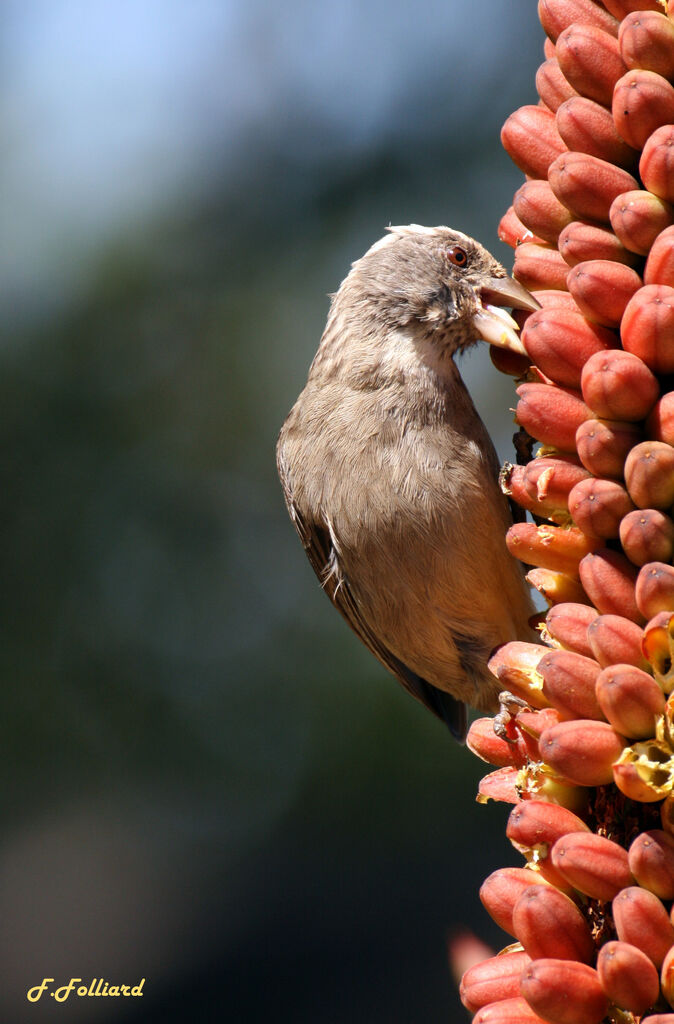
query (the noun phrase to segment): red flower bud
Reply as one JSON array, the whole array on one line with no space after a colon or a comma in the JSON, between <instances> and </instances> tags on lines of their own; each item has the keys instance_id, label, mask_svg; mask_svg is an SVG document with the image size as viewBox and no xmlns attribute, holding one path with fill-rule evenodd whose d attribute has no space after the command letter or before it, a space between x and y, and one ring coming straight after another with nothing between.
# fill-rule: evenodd
<instances>
[{"instance_id":1,"label":"red flower bud","mask_svg":"<svg viewBox=\"0 0 674 1024\"><path fill-rule=\"evenodd\" d=\"M571 452L575 450L575 440L576 432L581 423L591 417L591 411L585 404L578 393L569 389L557 388L552 395L548 385L537 383L521 385L517 390L519 400L516 411L517 422L527 430L533 437L562 451Z\"/></svg>"},{"instance_id":2,"label":"red flower bud","mask_svg":"<svg viewBox=\"0 0 674 1024\"><path fill-rule=\"evenodd\" d=\"M556 42L556 54L562 73L579 94L599 103L610 105L615 84L626 71L626 67L621 56L618 41L614 36L590 24L575 22L562 31Z\"/></svg>"},{"instance_id":3,"label":"red flower bud","mask_svg":"<svg viewBox=\"0 0 674 1024\"><path fill-rule=\"evenodd\" d=\"M619 32L619 45L622 58L628 68L650 70L668 79L674 76L674 25L665 15L654 10L646 10L628 14L622 22Z\"/></svg>"},{"instance_id":4,"label":"red flower bud","mask_svg":"<svg viewBox=\"0 0 674 1024\"><path fill-rule=\"evenodd\" d=\"M614 199L623 192L638 188L638 183L634 177L626 171L608 162L583 153L565 152L556 158L549 167L548 178L552 190L562 204L568 208L578 219L596 221L608 223L610 207Z\"/></svg>"},{"instance_id":5,"label":"red flower bud","mask_svg":"<svg viewBox=\"0 0 674 1024\"><path fill-rule=\"evenodd\" d=\"M651 284L643 287L633 294L626 306L621 326L622 339L625 349L642 359L654 373L665 374L674 372L674 288L664 285Z\"/></svg>"},{"instance_id":6,"label":"red flower bud","mask_svg":"<svg viewBox=\"0 0 674 1024\"><path fill-rule=\"evenodd\" d=\"M621 193L610 206L609 217L614 232L626 249L638 254L647 255L653 243L660 233L674 222L674 210L669 203L648 191L639 189Z\"/></svg>"},{"instance_id":7,"label":"red flower bud","mask_svg":"<svg viewBox=\"0 0 674 1024\"><path fill-rule=\"evenodd\" d=\"M583 421L576 432L575 443L579 458L585 468L598 477L622 480L625 459L633 446L642 439L642 429L634 423L602 420L596 417Z\"/></svg>"},{"instance_id":8,"label":"red flower bud","mask_svg":"<svg viewBox=\"0 0 674 1024\"><path fill-rule=\"evenodd\" d=\"M596 691L598 702L604 714L614 729L622 735L635 739L644 739L654 736L656 716L664 714L665 700L662 691L651 675L632 665L624 664L614 664L605 668L597 678Z\"/></svg>"},{"instance_id":9,"label":"red flower bud","mask_svg":"<svg viewBox=\"0 0 674 1024\"><path fill-rule=\"evenodd\" d=\"M619 941L612 941L607 943L600 949L597 964L597 971L602 988L610 1000L623 1009L639 1015L655 1003L659 994L659 979L657 971L648 957L637 947L628 943Z\"/></svg>"},{"instance_id":10,"label":"red flower bud","mask_svg":"<svg viewBox=\"0 0 674 1024\"><path fill-rule=\"evenodd\" d=\"M579 572L582 585L596 608L603 614L619 615L639 623L643 622L643 617L637 606L634 594L637 572L636 568L620 553L605 548L588 554L580 561Z\"/></svg>"},{"instance_id":11,"label":"red flower bud","mask_svg":"<svg viewBox=\"0 0 674 1024\"><path fill-rule=\"evenodd\" d=\"M648 562L658 561L671 562L674 551L674 522L662 512L654 509L640 509L627 514L620 524L619 535L624 552L635 565L642 566Z\"/></svg>"},{"instance_id":12,"label":"red flower bud","mask_svg":"<svg viewBox=\"0 0 674 1024\"><path fill-rule=\"evenodd\" d=\"M557 384L574 388L580 387L583 368L590 356L605 354L607 349L616 349L618 342L615 333L599 325L590 323L580 313L560 308L538 310L529 317L522 332L522 341L530 357L543 373Z\"/></svg>"},{"instance_id":13,"label":"red flower bud","mask_svg":"<svg viewBox=\"0 0 674 1024\"><path fill-rule=\"evenodd\" d=\"M624 469L626 486L630 496L638 508L652 508L662 510L670 509L674 502L674 447L663 442L647 441L636 445L627 456Z\"/></svg>"},{"instance_id":14,"label":"red flower bud","mask_svg":"<svg viewBox=\"0 0 674 1024\"><path fill-rule=\"evenodd\" d=\"M601 670L597 662L590 658L568 651L557 650L550 652L544 656L538 666L538 671L543 679L543 693L551 704L560 711L563 719L573 719L577 718L603 720L604 716L596 698L595 685Z\"/></svg>"},{"instance_id":15,"label":"red flower bud","mask_svg":"<svg viewBox=\"0 0 674 1024\"><path fill-rule=\"evenodd\" d=\"M637 149L642 149L648 138L659 126L674 123L674 88L665 78L653 72L645 70L631 70L616 83L613 95L612 112L618 133L627 143Z\"/></svg>"},{"instance_id":16,"label":"red flower bud","mask_svg":"<svg viewBox=\"0 0 674 1024\"><path fill-rule=\"evenodd\" d=\"M483 883L479 893L480 899L485 908L497 925L509 934L514 936L513 919L513 909L520 896L533 885L540 885L548 887L548 883L537 872L527 868L508 867L499 869L491 873Z\"/></svg>"},{"instance_id":17,"label":"red flower bud","mask_svg":"<svg viewBox=\"0 0 674 1024\"><path fill-rule=\"evenodd\" d=\"M526 889L518 899L513 911L513 926L516 936L527 953L534 959L553 957L562 960L589 963L594 953L594 946L588 924L579 909L571 899L552 886L535 885Z\"/></svg>"},{"instance_id":18,"label":"red flower bud","mask_svg":"<svg viewBox=\"0 0 674 1024\"><path fill-rule=\"evenodd\" d=\"M589 658L594 657L587 635L588 627L598 616L597 610L588 605L577 603L566 602L558 604L547 613L545 623L550 636L564 648Z\"/></svg>"},{"instance_id":19,"label":"red flower bud","mask_svg":"<svg viewBox=\"0 0 674 1024\"><path fill-rule=\"evenodd\" d=\"M610 260L634 267L639 263L638 255L626 249L614 233L607 229L577 221L572 221L561 231L557 240L558 248L568 266L572 268L582 262L593 260Z\"/></svg>"},{"instance_id":20,"label":"red flower bud","mask_svg":"<svg viewBox=\"0 0 674 1024\"><path fill-rule=\"evenodd\" d=\"M603 668L618 663L633 665L642 668L647 665L641 649L643 634L642 628L632 620L613 614L605 614L597 617L588 627L588 640L594 657Z\"/></svg>"},{"instance_id":21,"label":"red flower bud","mask_svg":"<svg viewBox=\"0 0 674 1024\"><path fill-rule=\"evenodd\" d=\"M632 268L609 260L593 260L577 264L567 275L567 287L573 296L582 313L590 319L605 326L616 327L620 322L630 299L641 286L641 278Z\"/></svg>"},{"instance_id":22,"label":"red flower bud","mask_svg":"<svg viewBox=\"0 0 674 1024\"><path fill-rule=\"evenodd\" d=\"M552 864L575 889L588 896L604 901L608 901L614 898L620 890L632 883L633 879L629 868L627 852L624 848L607 838L591 833L583 834L578 833L565 836L556 841L550 853Z\"/></svg>"},{"instance_id":23,"label":"red flower bud","mask_svg":"<svg viewBox=\"0 0 674 1024\"><path fill-rule=\"evenodd\" d=\"M554 43L563 30L576 21L595 26L618 38L619 24L611 15L590 0L539 0L538 7L538 16L545 32Z\"/></svg>"},{"instance_id":24,"label":"red flower bud","mask_svg":"<svg viewBox=\"0 0 674 1024\"><path fill-rule=\"evenodd\" d=\"M523 969L521 979L521 991L528 1004L545 1019L560 1024L600 1024L608 1008L608 1000L602 988L597 972L586 964L560 959L547 958L535 960Z\"/></svg>"},{"instance_id":25,"label":"red flower bud","mask_svg":"<svg viewBox=\"0 0 674 1024\"><path fill-rule=\"evenodd\" d=\"M674 613L674 567L661 562L654 562L643 565L636 580L635 597L639 609L645 617L650 619L660 612Z\"/></svg>"},{"instance_id":26,"label":"red flower bud","mask_svg":"<svg viewBox=\"0 0 674 1024\"><path fill-rule=\"evenodd\" d=\"M643 183L650 192L664 200L674 203L674 125L668 124L657 128L645 143L639 165L639 170ZM673 33L674 25L669 21Z\"/></svg>"},{"instance_id":27,"label":"red flower bud","mask_svg":"<svg viewBox=\"0 0 674 1024\"><path fill-rule=\"evenodd\" d=\"M568 510L577 526L588 535L605 539L618 538L622 519L635 508L626 490L616 481L591 478L582 481L573 488L569 495Z\"/></svg>"},{"instance_id":28,"label":"red flower bud","mask_svg":"<svg viewBox=\"0 0 674 1024\"><path fill-rule=\"evenodd\" d=\"M674 900L674 838L661 830L649 830L638 835L629 848L628 855L630 870L641 887L650 891L663 900Z\"/></svg>"},{"instance_id":29,"label":"red flower bud","mask_svg":"<svg viewBox=\"0 0 674 1024\"><path fill-rule=\"evenodd\" d=\"M525 174L537 179L545 178L550 163L566 148L558 133L554 114L540 106L528 105L519 108L508 117L501 131L501 143L513 161Z\"/></svg>"},{"instance_id":30,"label":"red flower bud","mask_svg":"<svg viewBox=\"0 0 674 1024\"><path fill-rule=\"evenodd\" d=\"M511 951L492 957L474 965L464 973L460 986L460 997L463 1004L473 1014L482 1007L494 1002L519 995L519 981L522 970L530 961L530 957L523 951Z\"/></svg>"},{"instance_id":31,"label":"red flower bud","mask_svg":"<svg viewBox=\"0 0 674 1024\"><path fill-rule=\"evenodd\" d=\"M660 967L674 942L674 928L662 903L654 894L640 887L632 886L622 890L613 901L612 910L615 926L620 940L633 944L650 958L656 967Z\"/></svg>"},{"instance_id":32,"label":"red flower bud","mask_svg":"<svg viewBox=\"0 0 674 1024\"><path fill-rule=\"evenodd\" d=\"M620 755L625 744L623 738L607 723L591 720L562 721L548 729L542 734L539 744L542 759L559 774L581 786L594 786L603 785L613 780L613 766Z\"/></svg>"}]
</instances>

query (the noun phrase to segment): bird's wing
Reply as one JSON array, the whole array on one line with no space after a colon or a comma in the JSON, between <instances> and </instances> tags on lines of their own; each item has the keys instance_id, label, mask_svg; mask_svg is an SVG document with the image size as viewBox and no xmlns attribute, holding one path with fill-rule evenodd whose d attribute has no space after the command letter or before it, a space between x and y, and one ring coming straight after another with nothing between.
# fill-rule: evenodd
<instances>
[{"instance_id":1,"label":"bird's wing","mask_svg":"<svg viewBox=\"0 0 674 1024\"><path fill-rule=\"evenodd\" d=\"M378 638L361 612L347 578L341 569L337 551L332 539L329 525L301 512L294 499L282 454L279 451L278 470L288 511L310 562L324 590L348 624L373 655L395 676L409 693L427 707L434 715L444 720L453 736L462 743L465 739L467 723L465 705L450 694L437 688L405 666Z\"/></svg>"}]
</instances>

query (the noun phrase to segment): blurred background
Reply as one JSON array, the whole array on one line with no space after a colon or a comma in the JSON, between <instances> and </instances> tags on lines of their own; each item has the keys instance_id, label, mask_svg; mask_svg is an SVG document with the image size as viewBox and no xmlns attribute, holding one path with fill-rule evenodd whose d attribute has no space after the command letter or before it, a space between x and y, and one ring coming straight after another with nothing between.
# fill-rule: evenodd
<instances>
[{"instance_id":1,"label":"blurred background","mask_svg":"<svg viewBox=\"0 0 674 1024\"><path fill-rule=\"evenodd\" d=\"M506 942L478 903L479 882L495 867L519 861L502 836L507 808L473 803L481 766L367 654L322 594L286 516L275 472L274 447L279 426L302 386L334 292L350 266L390 223L446 223L478 237L510 267L512 254L497 241L497 223L522 179L499 146L499 127L513 108L535 100L534 77L543 42L533 0L493 4L430 0L398 5L380 0L287 0L5 0L0 10L2 268L1 279L2 578L3 783L0 789L0 1013L3 1020L310 1022L320 1024L465 1020L446 963L446 937L465 925L498 947ZM503 458L510 456L512 382L496 374L484 350L465 357L462 369ZM143 998L26 1002L26 991L45 977L145 984Z\"/></svg>"}]
</instances>

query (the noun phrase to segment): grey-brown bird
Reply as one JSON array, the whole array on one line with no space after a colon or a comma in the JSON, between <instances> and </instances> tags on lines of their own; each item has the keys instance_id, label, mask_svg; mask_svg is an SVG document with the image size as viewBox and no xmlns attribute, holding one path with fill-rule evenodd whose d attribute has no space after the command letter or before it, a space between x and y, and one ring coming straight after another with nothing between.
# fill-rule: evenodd
<instances>
[{"instance_id":1,"label":"grey-brown bird","mask_svg":"<svg viewBox=\"0 0 674 1024\"><path fill-rule=\"evenodd\" d=\"M498 458L454 362L454 356L481 339L524 353L514 319L501 307L534 310L539 304L481 245L463 233L444 227L394 226L356 262L332 300L327 323L305 387L282 427L277 450L278 469L288 511L324 590L361 640L413 696L446 722L457 739L466 736L466 703L484 711L497 708L499 685L485 667L492 648L507 640L532 638L528 620L534 611L520 565L507 552L504 536L511 519L507 501L498 487Z\"/></svg>"}]
</instances>

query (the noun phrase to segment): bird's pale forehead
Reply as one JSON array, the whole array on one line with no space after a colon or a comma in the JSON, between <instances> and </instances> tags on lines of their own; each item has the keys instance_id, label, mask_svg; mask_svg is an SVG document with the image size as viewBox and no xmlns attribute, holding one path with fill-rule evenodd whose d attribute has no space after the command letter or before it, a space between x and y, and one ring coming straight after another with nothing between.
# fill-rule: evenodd
<instances>
[{"instance_id":1,"label":"bird's pale forehead","mask_svg":"<svg viewBox=\"0 0 674 1024\"><path fill-rule=\"evenodd\" d=\"M443 241L459 243L472 247L476 245L475 241L467 235L459 231L443 225L428 227L416 224L392 226L387 228L387 234L373 244L369 250L370 254L376 252L395 244L399 239L414 237L432 239Z\"/></svg>"}]
</instances>

